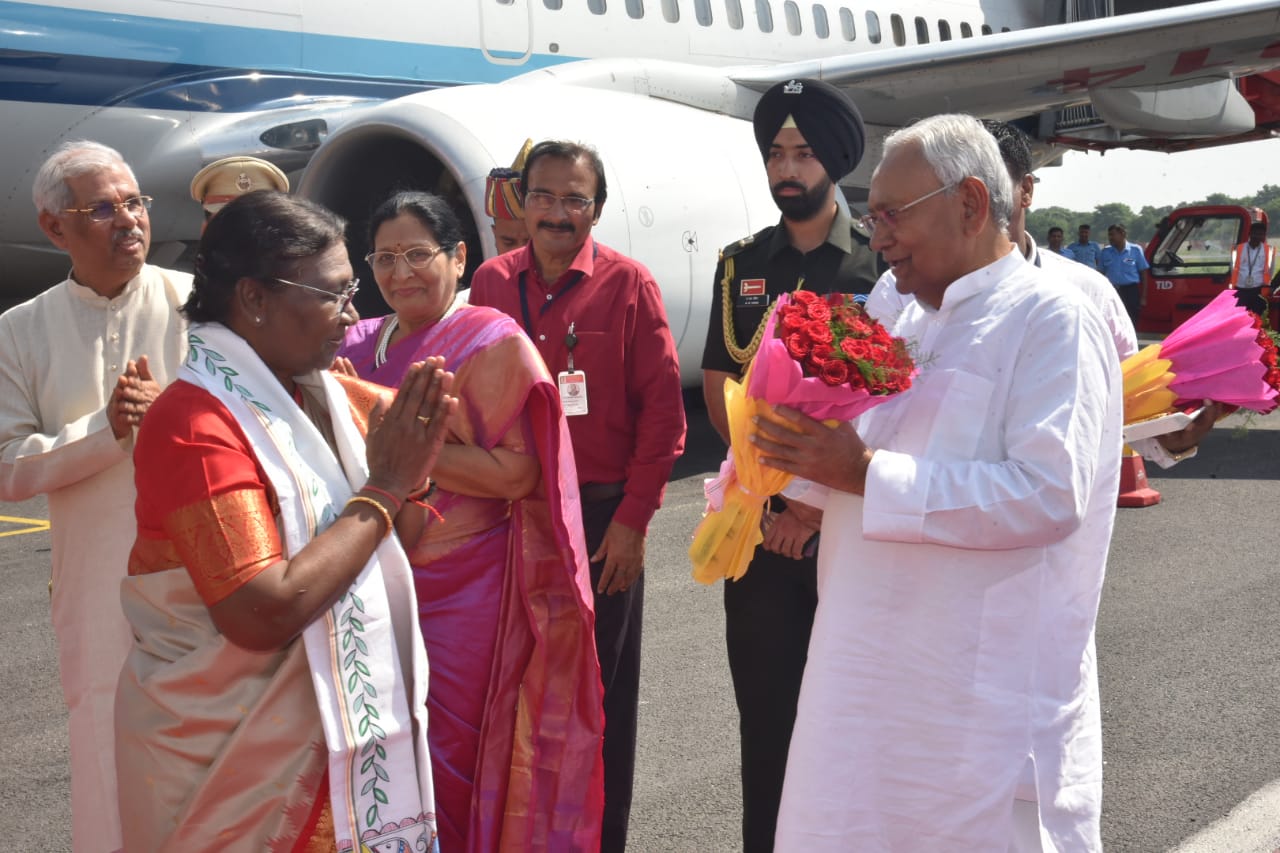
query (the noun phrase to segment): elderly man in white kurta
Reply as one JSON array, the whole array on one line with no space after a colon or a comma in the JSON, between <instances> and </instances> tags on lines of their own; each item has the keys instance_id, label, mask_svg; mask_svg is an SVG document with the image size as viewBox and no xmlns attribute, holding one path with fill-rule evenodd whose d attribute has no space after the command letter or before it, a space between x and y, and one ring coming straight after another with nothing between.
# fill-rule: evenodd
<instances>
[{"instance_id":1,"label":"elderly man in white kurta","mask_svg":"<svg viewBox=\"0 0 1280 853\"><path fill-rule=\"evenodd\" d=\"M892 331L915 342L920 373L910 391L834 431L791 411L798 434L762 425L758 445L767 463L828 487L819 557L819 602L790 753L776 842L779 851L1100 850L1101 738L1093 635L1117 494L1121 440L1121 381L1110 332L1077 289L1055 285L1023 258L1006 236L1012 189L993 138L969 116L938 116L891 135L870 189L872 243L894 270L899 291L914 295Z\"/></svg>"},{"instance_id":2,"label":"elderly man in white kurta","mask_svg":"<svg viewBox=\"0 0 1280 853\"><path fill-rule=\"evenodd\" d=\"M151 401L174 375L185 353L184 323L178 310L190 292L190 275L145 265L149 241L148 198L141 196L132 171L116 151L94 143L78 142L63 145L49 157L37 175L33 195L42 229L54 245L70 254L72 269L67 279L0 317L0 500L17 501L47 493L52 535L52 620L58 642L61 682L70 717L73 846L76 851L115 851L121 844L115 777L113 707L116 684L131 638L120 604L120 587L135 534L132 451L134 431Z\"/></svg>"}]
</instances>

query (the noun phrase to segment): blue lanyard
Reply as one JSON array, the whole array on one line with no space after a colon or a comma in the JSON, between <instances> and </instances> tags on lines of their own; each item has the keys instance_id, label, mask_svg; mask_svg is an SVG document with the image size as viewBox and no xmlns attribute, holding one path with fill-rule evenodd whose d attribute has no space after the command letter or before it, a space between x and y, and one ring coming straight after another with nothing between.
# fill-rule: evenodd
<instances>
[{"instance_id":1,"label":"blue lanyard","mask_svg":"<svg viewBox=\"0 0 1280 853\"><path fill-rule=\"evenodd\" d=\"M535 335L529 308L527 302L527 269L523 269L518 276L518 287L520 298L523 322L527 333L532 340ZM582 271L574 271L574 273L560 290L544 301L539 310L539 316L546 313L552 303L582 281L586 274ZM593 262L598 255L598 244L593 242L592 251Z\"/></svg>"}]
</instances>

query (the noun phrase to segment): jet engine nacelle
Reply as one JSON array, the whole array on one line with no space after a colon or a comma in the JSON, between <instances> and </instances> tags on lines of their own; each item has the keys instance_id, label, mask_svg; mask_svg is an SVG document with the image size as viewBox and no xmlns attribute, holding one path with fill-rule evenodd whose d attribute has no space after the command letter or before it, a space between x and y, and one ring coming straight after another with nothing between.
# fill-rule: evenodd
<instances>
[{"instance_id":1,"label":"jet engine nacelle","mask_svg":"<svg viewBox=\"0 0 1280 853\"><path fill-rule=\"evenodd\" d=\"M350 221L349 244L353 260L367 254L367 220L374 207L396 189L419 189L437 192L452 201L469 235L469 257L493 256L495 245L483 205L485 179L492 167L509 166L526 139L561 138L594 145L605 165L608 196L593 234L600 241L646 265L660 284L686 387L701 382L700 364L714 288L712 281L719 248L776 221L779 215L769 193L761 156L748 123L645 96L583 88L522 82L429 91L386 102L344 125L319 148L309 164L297 191L341 214ZM364 315L387 310L384 304L359 304ZM371 282L367 268L360 277Z\"/></svg>"}]
</instances>

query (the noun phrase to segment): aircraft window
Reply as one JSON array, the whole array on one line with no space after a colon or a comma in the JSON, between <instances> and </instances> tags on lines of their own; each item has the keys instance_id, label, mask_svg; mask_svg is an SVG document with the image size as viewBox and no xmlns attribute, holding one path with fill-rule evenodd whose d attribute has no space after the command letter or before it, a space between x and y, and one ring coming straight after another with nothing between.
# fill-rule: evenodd
<instances>
[{"instance_id":1,"label":"aircraft window","mask_svg":"<svg viewBox=\"0 0 1280 853\"><path fill-rule=\"evenodd\" d=\"M606 13L606 0L587 0L587 4L589 9L593 14L602 15Z\"/></svg>"},{"instance_id":2,"label":"aircraft window","mask_svg":"<svg viewBox=\"0 0 1280 853\"><path fill-rule=\"evenodd\" d=\"M643 0L625 0L625 5L628 16L634 19L639 19L643 18L644 14Z\"/></svg>"},{"instance_id":3,"label":"aircraft window","mask_svg":"<svg viewBox=\"0 0 1280 853\"><path fill-rule=\"evenodd\" d=\"M725 0L725 10L729 26L733 29L740 30L744 27L744 21L742 8L740 0Z\"/></svg>"},{"instance_id":4,"label":"aircraft window","mask_svg":"<svg viewBox=\"0 0 1280 853\"><path fill-rule=\"evenodd\" d=\"M925 19L921 17L915 17L915 26L917 43L924 44L928 43L930 40L928 25Z\"/></svg>"},{"instance_id":5,"label":"aircraft window","mask_svg":"<svg viewBox=\"0 0 1280 853\"><path fill-rule=\"evenodd\" d=\"M984 35L991 35L993 31L991 27L984 23L981 27L981 33Z\"/></svg>"},{"instance_id":6,"label":"aircraft window","mask_svg":"<svg viewBox=\"0 0 1280 853\"><path fill-rule=\"evenodd\" d=\"M881 42L882 37L878 15L875 11L868 10L866 13L866 19L868 38L872 44L877 44Z\"/></svg>"},{"instance_id":7,"label":"aircraft window","mask_svg":"<svg viewBox=\"0 0 1280 853\"><path fill-rule=\"evenodd\" d=\"M773 22L771 9L769 0L756 0L756 14L759 27L762 33L771 33L773 30Z\"/></svg>"},{"instance_id":8,"label":"aircraft window","mask_svg":"<svg viewBox=\"0 0 1280 853\"><path fill-rule=\"evenodd\" d=\"M960 30L962 38L970 38L974 35L971 26L966 22L962 22L960 26Z\"/></svg>"},{"instance_id":9,"label":"aircraft window","mask_svg":"<svg viewBox=\"0 0 1280 853\"><path fill-rule=\"evenodd\" d=\"M941 19L938 22L939 38L941 41L952 40L952 34L950 24L946 21Z\"/></svg>"},{"instance_id":10,"label":"aircraft window","mask_svg":"<svg viewBox=\"0 0 1280 853\"><path fill-rule=\"evenodd\" d=\"M894 43L897 47L906 45L906 37L905 24L901 15L895 13L891 15L891 27Z\"/></svg>"},{"instance_id":11,"label":"aircraft window","mask_svg":"<svg viewBox=\"0 0 1280 853\"><path fill-rule=\"evenodd\" d=\"M710 26L712 23L712 12L710 4L710 0L694 0L695 16L698 23L703 26Z\"/></svg>"},{"instance_id":12,"label":"aircraft window","mask_svg":"<svg viewBox=\"0 0 1280 853\"><path fill-rule=\"evenodd\" d=\"M670 23L677 23L679 20L679 9L677 0L662 0L661 4L664 20Z\"/></svg>"},{"instance_id":13,"label":"aircraft window","mask_svg":"<svg viewBox=\"0 0 1280 853\"><path fill-rule=\"evenodd\" d=\"M784 3L784 14L788 31L792 35L801 35L801 25L799 11L797 4L792 0L787 0Z\"/></svg>"},{"instance_id":14,"label":"aircraft window","mask_svg":"<svg viewBox=\"0 0 1280 853\"><path fill-rule=\"evenodd\" d=\"M848 8L840 7L839 14L843 39L851 42L855 40L856 33L853 13Z\"/></svg>"},{"instance_id":15,"label":"aircraft window","mask_svg":"<svg viewBox=\"0 0 1280 853\"><path fill-rule=\"evenodd\" d=\"M543 0L545 8L552 10L561 10L563 7L563 0Z\"/></svg>"},{"instance_id":16,"label":"aircraft window","mask_svg":"<svg viewBox=\"0 0 1280 853\"><path fill-rule=\"evenodd\" d=\"M829 22L825 8L819 4L813 5L813 11L815 32L818 37L824 39L828 38L830 34Z\"/></svg>"}]
</instances>

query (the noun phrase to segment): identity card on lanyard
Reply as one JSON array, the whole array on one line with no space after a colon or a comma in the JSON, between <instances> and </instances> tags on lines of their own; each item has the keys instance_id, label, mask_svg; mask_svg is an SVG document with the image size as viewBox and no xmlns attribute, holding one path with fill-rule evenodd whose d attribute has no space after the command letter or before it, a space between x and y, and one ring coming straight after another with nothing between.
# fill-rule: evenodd
<instances>
[{"instance_id":1,"label":"identity card on lanyard","mask_svg":"<svg viewBox=\"0 0 1280 853\"><path fill-rule=\"evenodd\" d=\"M566 416L584 415L588 413L587 386L585 372L574 369L574 359L573 352L579 340L574 332L575 324L571 321L565 340L565 344L568 350L567 370L559 373L557 378L560 397L563 411Z\"/></svg>"}]
</instances>

